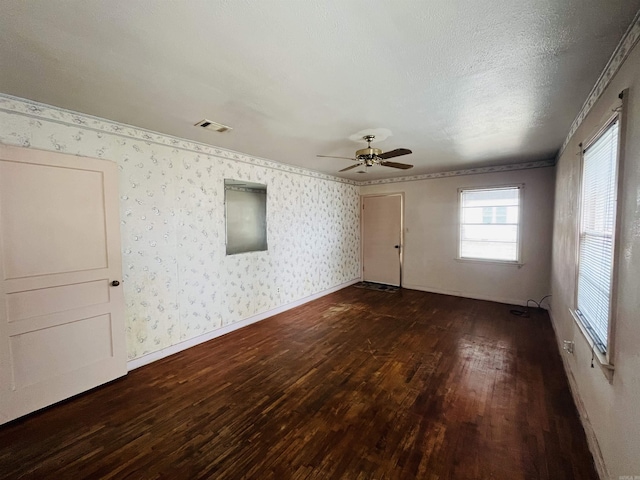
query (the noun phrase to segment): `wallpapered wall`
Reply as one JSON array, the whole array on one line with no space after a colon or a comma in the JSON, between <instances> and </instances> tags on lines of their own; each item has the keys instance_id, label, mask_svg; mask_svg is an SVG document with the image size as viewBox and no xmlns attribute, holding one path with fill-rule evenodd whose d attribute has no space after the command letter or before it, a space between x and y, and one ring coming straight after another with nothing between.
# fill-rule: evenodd
<instances>
[{"instance_id":1,"label":"wallpapered wall","mask_svg":"<svg viewBox=\"0 0 640 480\"><path fill-rule=\"evenodd\" d=\"M317 174L219 149L9 97L0 97L0 143L62 152L117 161L120 171L120 210L128 358L134 359L289 303L360 277L359 187ZM225 256L224 178L267 184L267 228L269 251Z\"/></svg>"},{"instance_id":2,"label":"wallpapered wall","mask_svg":"<svg viewBox=\"0 0 640 480\"><path fill-rule=\"evenodd\" d=\"M600 84L598 95L590 98L591 107L566 143L566 148L559 158L557 169L551 281L552 285L552 319L560 348L563 340L575 341L573 354L562 356L598 469L601 479L629 478L640 475L640 412L638 408L640 397L640 356L638 346L640 342L640 206L640 74L640 43L631 43L625 60L618 70L608 70L610 84ZM595 368L591 368L592 346L582 333L571 312L576 308L576 259L579 242L576 220L579 214L582 145L595 135L622 103L618 94L628 88L620 126L622 147L620 184L621 190L618 196L618 208L621 214L618 236L618 259L615 266L616 285L612 295L614 309L612 313L613 325L610 354L615 369L611 378L599 367L597 359ZM640 39L640 16L629 38ZM618 63L625 56L614 56Z\"/></svg>"}]
</instances>

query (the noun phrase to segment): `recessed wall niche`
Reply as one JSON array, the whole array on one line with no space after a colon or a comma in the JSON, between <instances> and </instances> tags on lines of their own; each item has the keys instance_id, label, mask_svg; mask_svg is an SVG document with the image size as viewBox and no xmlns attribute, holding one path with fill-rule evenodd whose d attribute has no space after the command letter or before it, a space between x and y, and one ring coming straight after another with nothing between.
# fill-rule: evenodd
<instances>
[{"instance_id":1,"label":"recessed wall niche","mask_svg":"<svg viewBox=\"0 0 640 480\"><path fill-rule=\"evenodd\" d=\"M231 255L255 251L267 251L267 222L266 217L267 189L266 185L231 179L224 179L225 197L226 247L226 254Z\"/></svg>"}]
</instances>

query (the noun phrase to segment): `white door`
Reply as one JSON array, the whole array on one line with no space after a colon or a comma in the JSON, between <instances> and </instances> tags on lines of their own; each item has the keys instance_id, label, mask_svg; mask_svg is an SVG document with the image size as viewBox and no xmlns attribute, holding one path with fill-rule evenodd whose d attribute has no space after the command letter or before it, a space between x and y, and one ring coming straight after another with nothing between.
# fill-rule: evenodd
<instances>
[{"instance_id":1,"label":"white door","mask_svg":"<svg viewBox=\"0 0 640 480\"><path fill-rule=\"evenodd\" d=\"M118 211L117 166L112 162L0 145L0 423L6 422L104 383L126 374L126 357L124 327L124 305L122 287L111 283L122 279Z\"/></svg>"},{"instance_id":2,"label":"white door","mask_svg":"<svg viewBox=\"0 0 640 480\"><path fill-rule=\"evenodd\" d=\"M393 195L371 196L365 196L362 203L363 209L363 279L367 281L399 286L401 281L402 196L398 194Z\"/></svg>"}]
</instances>

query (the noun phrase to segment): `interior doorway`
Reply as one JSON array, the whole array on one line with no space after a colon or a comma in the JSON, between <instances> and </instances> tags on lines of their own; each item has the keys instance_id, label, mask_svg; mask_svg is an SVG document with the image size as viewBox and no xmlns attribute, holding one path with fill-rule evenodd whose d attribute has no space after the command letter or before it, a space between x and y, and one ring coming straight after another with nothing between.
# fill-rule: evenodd
<instances>
[{"instance_id":1,"label":"interior doorway","mask_svg":"<svg viewBox=\"0 0 640 480\"><path fill-rule=\"evenodd\" d=\"M397 286L401 286L402 276L403 236L402 232L403 204L403 193L395 194L371 195L362 197L362 225L363 279L365 281Z\"/></svg>"}]
</instances>

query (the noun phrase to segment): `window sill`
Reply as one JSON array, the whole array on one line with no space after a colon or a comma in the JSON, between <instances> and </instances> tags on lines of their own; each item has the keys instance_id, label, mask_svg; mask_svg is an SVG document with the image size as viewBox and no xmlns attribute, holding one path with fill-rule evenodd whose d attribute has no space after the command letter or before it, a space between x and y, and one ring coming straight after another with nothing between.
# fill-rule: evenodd
<instances>
[{"instance_id":1,"label":"window sill","mask_svg":"<svg viewBox=\"0 0 640 480\"><path fill-rule=\"evenodd\" d=\"M570 313L588 345L593 352L598 364L605 375L611 381L615 369L613 364L610 361L607 355L602 353L594 346L594 342L586 329L576 313L573 309L569 309Z\"/></svg>"},{"instance_id":2,"label":"window sill","mask_svg":"<svg viewBox=\"0 0 640 480\"><path fill-rule=\"evenodd\" d=\"M505 261L490 259L486 259L466 258L456 257L455 260L459 262L466 263L491 264L495 265L512 266L520 268L525 264L515 261Z\"/></svg>"}]
</instances>

